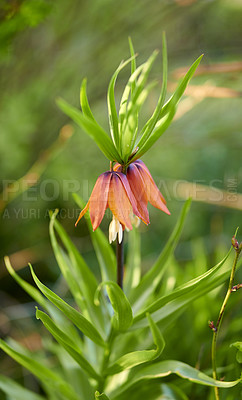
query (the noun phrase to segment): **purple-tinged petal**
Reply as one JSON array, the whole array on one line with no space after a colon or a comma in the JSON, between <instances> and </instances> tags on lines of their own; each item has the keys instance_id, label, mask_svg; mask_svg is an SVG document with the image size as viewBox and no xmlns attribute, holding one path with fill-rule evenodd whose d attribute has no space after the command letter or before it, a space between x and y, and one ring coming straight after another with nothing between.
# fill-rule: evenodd
<instances>
[{"instance_id":1,"label":"purple-tinged petal","mask_svg":"<svg viewBox=\"0 0 242 400\"><path fill-rule=\"evenodd\" d=\"M123 226L127 226L132 231L132 225L130 219L131 203L128 197L125 189L119 176L120 173L112 172L112 176L110 182L109 192L108 197L108 206L116 218Z\"/></svg>"},{"instance_id":2,"label":"purple-tinged petal","mask_svg":"<svg viewBox=\"0 0 242 400\"><path fill-rule=\"evenodd\" d=\"M103 218L105 211L107 207L108 199L108 195L111 177L112 177L112 172L108 171L100 175L97 180L89 200L89 205L90 217L94 232L100 224Z\"/></svg>"},{"instance_id":3,"label":"purple-tinged petal","mask_svg":"<svg viewBox=\"0 0 242 400\"><path fill-rule=\"evenodd\" d=\"M141 216L140 218L147 224L149 224L149 215L147 207L148 202L145 185L143 178L135 164L131 164L127 169L127 178L132 192L136 200L137 206L137 208Z\"/></svg>"}]
</instances>

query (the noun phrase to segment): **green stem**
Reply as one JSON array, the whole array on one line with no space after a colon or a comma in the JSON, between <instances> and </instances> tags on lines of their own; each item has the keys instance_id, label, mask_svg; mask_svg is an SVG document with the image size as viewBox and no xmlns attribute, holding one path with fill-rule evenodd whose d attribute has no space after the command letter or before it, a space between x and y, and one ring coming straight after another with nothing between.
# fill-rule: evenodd
<instances>
[{"instance_id":1,"label":"green stem","mask_svg":"<svg viewBox=\"0 0 242 400\"><path fill-rule=\"evenodd\" d=\"M123 280L124 262L124 236L121 243L118 242L118 238L117 241L116 255L117 261L117 282L121 289L123 289Z\"/></svg>"},{"instance_id":2,"label":"green stem","mask_svg":"<svg viewBox=\"0 0 242 400\"><path fill-rule=\"evenodd\" d=\"M213 330L212 349L211 353L212 359L213 377L216 381L217 378L216 365L216 347L217 339L220 328L222 321L226 305L227 305L229 298L231 294L231 290L232 288L237 264L240 252L240 250L236 250L236 252L232 268L228 289L222 305L220 310L218 319L215 327ZM214 387L215 399L219 400L219 392L218 387Z\"/></svg>"},{"instance_id":3,"label":"green stem","mask_svg":"<svg viewBox=\"0 0 242 400\"><path fill-rule=\"evenodd\" d=\"M104 351L103 358L101 365L101 370L100 372L101 378L98 383L97 390L101 393L102 393L105 387L105 385L107 377L105 374L105 371L108 365L114 340L116 336L116 332L115 332L112 327L107 341L107 346Z\"/></svg>"}]
</instances>

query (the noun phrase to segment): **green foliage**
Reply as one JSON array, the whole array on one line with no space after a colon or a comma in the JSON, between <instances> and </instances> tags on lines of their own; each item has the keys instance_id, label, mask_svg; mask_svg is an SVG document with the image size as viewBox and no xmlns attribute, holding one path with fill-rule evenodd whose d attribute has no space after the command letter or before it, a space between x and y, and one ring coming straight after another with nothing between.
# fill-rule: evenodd
<instances>
[{"instance_id":1,"label":"green foliage","mask_svg":"<svg viewBox=\"0 0 242 400\"><path fill-rule=\"evenodd\" d=\"M230 345L234 347L238 350L236 357L237 361L240 363L242 363L242 342L236 342Z\"/></svg>"},{"instance_id":2,"label":"green foliage","mask_svg":"<svg viewBox=\"0 0 242 400\"><path fill-rule=\"evenodd\" d=\"M129 302L122 289L118 286L116 282L109 281L105 282L102 282L97 289L95 299L94 297L94 302L98 305L100 304L98 298L101 289L104 285L106 287L107 293L114 312L112 319L112 324L114 329L121 332L125 332L133 323L133 318L131 306Z\"/></svg>"},{"instance_id":3,"label":"green foliage","mask_svg":"<svg viewBox=\"0 0 242 400\"><path fill-rule=\"evenodd\" d=\"M99 126L94 117L89 105L86 92L86 78L82 84L80 94L80 100L82 112L73 107L63 100L58 98L57 103L64 113L73 119L96 143L105 156L111 161L117 161L122 164L127 165L139 157L146 153L149 148L154 144L170 125L175 114L176 107L188 84L195 72L202 58L202 55L196 60L180 83L172 96L165 102L167 87L167 51L165 34L163 32L163 80L162 87L158 102L153 114L140 131L138 133L138 128L139 112L146 98L149 91L149 85L145 87L152 66L157 56L158 52L154 51L147 61L136 69L135 57L133 45L129 38L131 58L120 64L114 73L109 84L107 98L111 139L105 131ZM121 70L131 61L131 75L125 88L121 99L119 111L117 111L114 91L117 78Z\"/></svg>"},{"instance_id":4,"label":"green foliage","mask_svg":"<svg viewBox=\"0 0 242 400\"><path fill-rule=\"evenodd\" d=\"M4 351L37 377L41 383L47 399L99 399L122 400L129 398L139 399L148 391L151 400L157 398L158 394L169 395L179 400L188 398L182 388L177 388L173 377L170 383L160 384L162 379L173 374L195 384L218 387L222 389L231 388L240 382L240 379L229 381L217 381L198 369L180 361L159 358L165 354L165 340L171 346L170 339L166 332L180 314L185 312L187 305L209 293L228 278L230 271L226 263L230 255L231 249L221 262L186 283L182 284L163 294L159 291L161 279L167 272L167 264L172 266L172 257L190 205L190 200L184 206L177 224L171 234L163 251L151 269L142 276L137 232L133 233L133 237L129 244L135 260L134 272L125 275L125 286L129 289L125 294L113 280L102 281L99 285L56 217L57 212L51 214L50 227L51 242L58 264L74 300L72 305L61 299L58 295L41 283L31 267L32 277L40 292L22 280L14 271L7 257L6 266L15 279L46 312L36 309L36 316L57 342L56 343L44 342L44 348L57 355L61 368L54 371L47 361L35 354L31 357L29 352L12 341L8 343L1 341L0 346ZM102 240L96 240L97 257L101 258L100 269L105 268L104 276L108 276L114 267L99 256L105 253L107 246L105 235ZM0 388L7 394L13 397L19 385L10 380L0 376ZM31 392L20 387L16 400L22 395L30 398ZM237 348L241 355L241 343L237 342L232 345ZM74 371L77 381L84 383L72 385ZM41 396L33 395L33 399L42 400ZM130 260L127 267L133 268ZM151 285L156 275L158 280ZM83 200L76 198L80 205ZM240 355L236 358L240 363ZM137 290L142 285L143 290ZM57 232L60 242L56 238Z\"/></svg>"}]
</instances>

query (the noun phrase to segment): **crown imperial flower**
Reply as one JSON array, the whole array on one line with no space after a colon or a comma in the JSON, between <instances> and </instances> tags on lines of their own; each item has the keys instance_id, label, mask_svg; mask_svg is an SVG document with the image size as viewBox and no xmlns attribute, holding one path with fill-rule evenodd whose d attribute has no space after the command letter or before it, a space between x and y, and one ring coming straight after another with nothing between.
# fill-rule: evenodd
<instances>
[{"instance_id":1,"label":"crown imperial flower","mask_svg":"<svg viewBox=\"0 0 242 400\"><path fill-rule=\"evenodd\" d=\"M117 238L121 243L123 235L122 231L126 228L128 230L132 230L132 224L136 225L140 218L146 224L150 224L148 210L147 208L148 202L168 214L171 214L166 206L166 202L155 183L146 165L141 160L137 160L128 166L126 174L122 173L122 167L119 163L115 165L114 170L108 171L100 175L97 180L87 204L81 212L75 225L77 225L80 220L89 208L91 222L94 230L99 226L104 216L105 211L108 207L112 212L113 216L109 229L109 239L110 243Z\"/></svg>"},{"instance_id":2,"label":"crown imperial flower","mask_svg":"<svg viewBox=\"0 0 242 400\"><path fill-rule=\"evenodd\" d=\"M132 225L130 217L133 213L143 220L142 216L137 208L137 204L135 198L131 189L126 175L118 171L107 171L99 176L94 187L88 202L81 212L75 225L76 225L82 217L87 211L89 208L91 222L94 232L100 224L104 216L105 210L109 208L115 218L115 223L113 223L111 227L113 232L118 232L120 238L120 228L117 222L121 224L123 229L127 228L132 230ZM116 233L113 233L112 237L114 237Z\"/></svg>"},{"instance_id":3,"label":"crown imperial flower","mask_svg":"<svg viewBox=\"0 0 242 400\"><path fill-rule=\"evenodd\" d=\"M169 215L171 215L166 205L166 201L156 185L151 175L149 170L142 160L137 160L129 165L126 172L128 181L132 192L135 198L137 204L137 208L142 218L141 218L146 224L150 224L148 210L147 208L148 202L157 208ZM116 171L120 171L122 168L120 164L116 164L114 168Z\"/></svg>"}]
</instances>

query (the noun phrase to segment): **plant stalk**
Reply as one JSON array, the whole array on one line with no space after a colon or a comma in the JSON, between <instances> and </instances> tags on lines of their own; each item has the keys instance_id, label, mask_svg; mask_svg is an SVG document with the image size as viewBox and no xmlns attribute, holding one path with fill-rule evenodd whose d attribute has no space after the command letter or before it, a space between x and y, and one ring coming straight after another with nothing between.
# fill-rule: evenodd
<instances>
[{"instance_id":1,"label":"plant stalk","mask_svg":"<svg viewBox=\"0 0 242 400\"><path fill-rule=\"evenodd\" d=\"M236 268L240 253L240 250L236 250L235 256L231 272L229 284L227 292L223 302L220 310L218 319L216 324L213 330L212 349L211 350L212 361L213 377L216 381L217 379L216 364L216 347L217 339L220 328L222 321L225 309L231 294L231 290L233 286L233 284ZM218 387L214 387L215 399L219 400L219 391Z\"/></svg>"},{"instance_id":2,"label":"plant stalk","mask_svg":"<svg viewBox=\"0 0 242 400\"><path fill-rule=\"evenodd\" d=\"M123 289L123 281L124 263L124 235L120 244L117 238L117 242L116 252L117 264L117 284L121 287L119 288ZM122 233L124 234L124 232Z\"/></svg>"},{"instance_id":3,"label":"plant stalk","mask_svg":"<svg viewBox=\"0 0 242 400\"><path fill-rule=\"evenodd\" d=\"M103 359L101 365L101 370L100 372L102 376L101 380L99 381L96 389L101 393L104 390L106 382L107 376L105 375L105 371L108 365L114 340L116 336L116 332L115 332L112 327L109 336L107 340L107 346L105 350L104 349Z\"/></svg>"}]
</instances>

